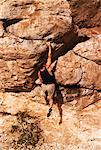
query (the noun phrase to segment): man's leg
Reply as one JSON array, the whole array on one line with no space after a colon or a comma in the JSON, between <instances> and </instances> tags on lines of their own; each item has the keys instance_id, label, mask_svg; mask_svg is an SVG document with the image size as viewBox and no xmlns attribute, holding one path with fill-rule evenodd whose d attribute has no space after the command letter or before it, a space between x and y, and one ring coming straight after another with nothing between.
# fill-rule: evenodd
<instances>
[{"instance_id":1,"label":"man's leg","mask_svg":"<svg viewBox=\"0 0 101 150\"><path fill-rule=\"evenodd\" d=\"M59 124L63 123L62 122L62 104L58 103L57 102L57 106L59 111L60 119Z\"/></svg>"},{"instance_id":2,"label":"man's leg","mask_svg":"<svg viewBox=\"0 0 101 150\"><path fill-rule=\"evenodd\" d=\"M46 92L45 90L45 97L46 105L49 105L48 94L47 90Z\"/></svg>"},{"instance_id":3,"label":"man's leg","mask_svg":"<svg viewBox=\"0 0 101 150\"><path fill-rule=\"evenodd\" d=\"M45 84L42 84L41 86L44 97L46 104L47 106L49 103L47 96L48 96L47 89Z\"/></svg>"},{"instance_id":4,"label":"man's leg","mask_svg":"<svg viewBox=\"0 0 101 150\"><path fill-rule=\"evenodd\" d=\"M50 106L48 114L47 112L47 116L48 118L51 114L53 105L53 98L48 96L49 104Z\"/></svg>"},{"instance_id":5,"label":"man's leg","mask_svg":"<svg viewBox=\"0 0 101 150\"><path fill-rule=\"evenodd\" d=\"M48 97L47 97L49 101L49 105L50 105L49 111L47 115L48 118L51 114L53 105L53 97L55 89L55 84L49 84L51 85L47 85L47 87Z\"/></svg>"}]
</instances>

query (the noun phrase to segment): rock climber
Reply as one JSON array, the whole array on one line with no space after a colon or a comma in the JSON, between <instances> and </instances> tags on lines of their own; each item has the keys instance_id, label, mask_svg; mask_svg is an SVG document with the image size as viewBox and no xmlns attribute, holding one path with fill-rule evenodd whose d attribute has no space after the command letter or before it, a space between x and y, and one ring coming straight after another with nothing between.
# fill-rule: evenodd
<instances>
[{"instance_id":1,"label":"rock climber","mask_svg":"<svg viewBox=\"0 0 101 150\"><path fill-rule=\"evenodd\" d=\"M60 119L59 124L63 123L62 122L62 109L61 107L63 103L61 94L58 87L56 83L54 72L54 66L56 66L56 62L55 65L52 65L52 48L50 42L47 43L47 44L49 48L48 57L47 61L45 65L42 64L40 67L40 70L38 72L38 78L40 79L36 80L35 84L36 83L37 84L41 84L42 90L45 94L45 98L46 102L49 102L49 106L50 106L49 110L47 114L47 118L48 117L51 115L52 109L54 103L57 103L58 111L59 109ZM53 94L57 95L57 98L53 96L55 95Z\"/></svg>"},{"instance_id":2,"label":"rock climber","mask_svg":"<svg viewBox=\"0 0 101 150\"><path fill-rule=\"evenodd\" d=\"M40 70L38 72L39 81L41 85L42 89L42 90L47 96L47 98L49 102L50 107L49 109L49 113L48 111L47 116L48 118L51 114L53 105L53 98L55 90L55 78L54 74L52 70L53 69L51 65L52 63L52 57L51 46L50 42L47 44L49 48L48 57L47 61L45 65L42 64L40 67Z\"/></svg>"}]
</instances>

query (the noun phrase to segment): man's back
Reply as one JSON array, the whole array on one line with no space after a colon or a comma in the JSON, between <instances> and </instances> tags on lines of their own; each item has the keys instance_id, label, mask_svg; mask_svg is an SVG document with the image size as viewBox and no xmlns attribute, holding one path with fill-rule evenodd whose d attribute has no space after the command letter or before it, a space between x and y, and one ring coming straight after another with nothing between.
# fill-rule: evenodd
<instances>
[{"instance_id":1,"label":"man's back","mask_svg":"<svg viewBox=\"0 0 101 150\"><path fill-rule=\"evenodd\" d=\"M43 70L40 70L40 74L42 79L42 83L45 84L50 84L55 83L55 77L53 73L51 74L50 75L46 67L44 67Z\"/></svg>"}]
</instances>

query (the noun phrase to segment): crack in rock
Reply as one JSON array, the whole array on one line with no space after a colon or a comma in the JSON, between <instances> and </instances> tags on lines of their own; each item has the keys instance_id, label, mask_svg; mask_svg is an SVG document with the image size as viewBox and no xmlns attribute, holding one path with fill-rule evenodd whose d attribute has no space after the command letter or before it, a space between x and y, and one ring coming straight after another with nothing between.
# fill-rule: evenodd
<instances>
[{"instance_id":1,"label":"crack in rock","mask_svg":"<svg viewBox=\"0 0 101 150\"><path fill-rule=\"evenodd\" d=\"M95 63L99 65L101 65L101 60L98 60L98 63L96 59L95 61L83 56L79 54L74 51L73 52L74 54L80 57L90 61Z\"/></svg>"},{"instance_id":2,"label":"crack in rock","mask_svg":"<svg viewBox=\"0 0 101 150\"><path fill-rule=\"evenodd\" d=\"M7 31L6 28L11 25L14 24L15 24L21 21L22 20L24 19L20 18L17 18L19 19L0 19L0 22L1 20L3 22L3 26L5 30L6 31Z\"/></svg>"}]
</instances>

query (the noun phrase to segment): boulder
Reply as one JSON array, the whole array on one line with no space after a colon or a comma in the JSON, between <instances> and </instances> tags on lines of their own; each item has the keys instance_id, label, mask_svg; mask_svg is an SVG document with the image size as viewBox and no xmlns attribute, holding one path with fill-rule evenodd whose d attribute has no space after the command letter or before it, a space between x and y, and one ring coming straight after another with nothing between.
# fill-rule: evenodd
<instances>
[{"instance_id":1,"label":"boulder","mask_svg":"<svg viewBox=\"0 0 101 150\"><path fill-rule=\"evenodd\" d=\"M48 1L44 0L46 1L41 0L37 1L30 0L28 1L22 0L18 1L11 0L4 2L0 7L1 7L0 12L0 19L4 20L7 27L7 30L11 33L22 38L33 39L37 40L38 39L44 39L42 38L48 39L52 38L61 37L66 33L69 31L70 31L72 19L70 16L71 12L70 11L68 2L60 0L58 1L54 1L54 0L46 2Z\"/></svg>"},{"instance_id":2,"label":"boulder","mask_svg":"<svg viewBox=\"0 0 101 150\"><path fill-rule=\"evenodd\" d=\"M66 54L58 59L58 61L55 74L57 82L61 84L66 86L67 85L78 85L81 87L99 90L101 90L101 66L100 64L101 60L101 56L100 52L101 48L100 42L101 44L101 36L99 35L85 42L79 43L74 49L70 51Z\"/></svg>"},{"instance_id":3,"label":"boulder","mask_svg":"<svg viewBox=\"0 0 101 150\"><path fill-rule=\"evenodd\" d=\"M58 60L58 61L56 69L55 75L57 82L63 85L71 85L76 84L81 80L82 74L82 70L80 64L80 60L81 58L76 56L72 51L69 51L68 53L63 56L61 56Z\"/></svg>"},{"instance_id":4,"label":"boulder","mask_svg":"<svg viewBox=\"0 0 101 150\"><path fill-rule=\"evenodd\" d=\"M87 0L83 1L85 0L78 1L80 0L72 0L68 1L70 2L71 9L73 21L74 23L74 25L76 25L78 29L78 36L86 38L84 37L90 37L90 38L95 36L96 35L101 34L101 4L100 0L90 0L92 1Z\"/></svg>"},{"instance_id":5,"label":"boulder","mask_svg":"<svg viewBox=\"0 0 101 150\"><path fill-rule=\"evenodd\" d=\"M2 20L0 33L2 37L0 39L0 89L8 91L27 91L32 89L33 87L34 82L37 76L37 72L38 68L42 62L46 63L46 60L48 48L46 45L46 40L51 41L53 49L54 49L53 54L53 55L57 55L55 54L59 49L59 55L63 52L63 48L65 44L66 43L70 43L71 39L72 38L74 33L73 30L71 14L68 2L64 0L55 1L55 0L50 1L42 0L37 1L33 0L21 0L17 1L13 0L8 0L6 1L2 1L0 4L0 20ZM70 38L65 39L69 34Z\"/></svg>"},{"instance_id":6,"label":"boulder","mask_svg":"<svg viewBox=\"0 0 101 150\"><path fill-rule=\"evenodd\" d=\"M92 38L89 40L85 42L80 43L76 46L75 47L73 50L76 54L88 60L94 61L96 63L100 65L101 63L101 34L98 35L93 38Z\"/></svg>"},{"instance_id":7,"label":"boulder","mask_svg":"<svg viewBox=\"0 0 101 150\"><path fill-rule=\"evenodd\" d=\"M70 14L70 10L68 10L69 6L68 2L67 2L64 0L60 0L56 1L52 0L46 1L48 0L21 0L17 1L13 0L6 0L1 2L0 3L0 18L3 19L17 19L21 18L23 19L30 18L32 17L33 19L39 15L40 17L40 12L42 12L46 14L49 12L50 13L54 15L55 14L60 15L60 14L65 17L65 15L69 17L68 11ZM67 11L67 15L66 13Z\"/></svg>"},{"instance_id":8,"label":"boulder","mask_svg":"<svg viewBox=\"0 0 101 150\"><path fill-rule=\"evenodd\" d=\"M73 19L75 24L79 26L81 28L90 28L97 27L101 27L101 4L100 0L90 0L92 1L86 0L80 0L82 1L76 0L70 0L70 2L72 14Z\"/></svg>"},{"instance_id":9,"label":"boulder","mask_svg":"<svg viewBox=\"0 0 101 150\"><path fill-rule=\"evenodd\" d=\"M90 38L95 36L101 34L101 25L100 27L86 28L84 28L78 29L78 36L85 37L86 37Z\"/></svg>"},{"instance_id":10,"label":"boulder","mask_svg":"<svg viewBox=\"0 0 101 150\"><path fill-rule=\"evenodd\" d=\"M16 91L18 88L19 92L22 88L23 90L30 89L32 86L32 84L36 77L36 75L34 65L37 64L38 60L40 57L42 51L46 49L46 46L42 44L42 41L34 41L24 40L16 41L16 39L9 35L3 38L1 38L0 45L0 70L1 74L0 79L0 89L13 89L13 87ZM39 48L38 45L39 45L40 45ZM37 50L37 46L38 48ZM25 85L26 84L28 85Z\"/></svg>"},{"instance_id":11,"label":"boulder","mask_svg":"<svg viewBox=\"0 0 101 150\"><path fill-rule=\"evenodd\" d=\"M46 105L41 103L38 99L40 99L39 97L33 98L32 97L33 92L25 93L26 92L16 93L8 92L4 93L0 92L0 148L5 150L12 149L17 150L21 149L32 150L32 149L39 150L37 149L44 150L48 149L52 150L56 150L61 149L61 150L68 149L75 150L73 149L78 149L78 147L83 150L87 149L87 150L95 148L101 148L101 145L99 141L101 136L100 131L100 127L101 127L100 123L101 109L101 101L97 102L96 104L84 109L81 111L76 111L73 107L68 104L69 105L62 105L63 113L63 121L61 125L58 124L59 118L59 113L57 108L54 104L53 109L51 116L48 119L46 116L49 108L50 107ZM33 144L33 143L36 138L38 138L38 143L34 145ZM91 96L91 99L95 98ZM87 102L87 96L86 98L86 104ZM80 105L81 107L81 101L80 103L79 101ZM41 141L39 140L44 139Z\"/></svg>"}]
</instances>

